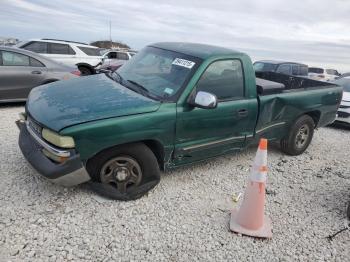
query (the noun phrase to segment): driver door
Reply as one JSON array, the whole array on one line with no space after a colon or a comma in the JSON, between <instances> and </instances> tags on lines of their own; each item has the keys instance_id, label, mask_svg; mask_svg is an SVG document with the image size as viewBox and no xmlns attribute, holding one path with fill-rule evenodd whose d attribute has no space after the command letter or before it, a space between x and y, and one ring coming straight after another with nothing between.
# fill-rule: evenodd
<instances>
[{"instance_id":1,"label":"driver door","mask_svg":"<svg viewBox=\"0 0 350 262\"><path fill-rule=\"evenodd\" d=\"M246 99L244 89L244 80L242 66L240 60L234 59L228 60L220 60L211 64L202 75L193 92L204 91L216 95L218 102L217 108L211 109L204 109L187 105L178 105L177 110L176 136L175 143L175 164L184 164L208 158L228 152L238 150L244 146L247 135L253 135L256 118L256 110L257 104L256 99Z\"/></svg>"}]
</instances>

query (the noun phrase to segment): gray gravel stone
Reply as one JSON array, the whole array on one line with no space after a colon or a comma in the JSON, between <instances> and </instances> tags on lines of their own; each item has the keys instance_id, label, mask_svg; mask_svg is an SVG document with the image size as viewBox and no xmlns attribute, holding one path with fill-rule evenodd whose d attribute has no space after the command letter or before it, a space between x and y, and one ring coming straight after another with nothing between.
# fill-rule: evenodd
<instances>
[{"instance_id":1,"label":"gray gravel stone","mask_svg":"<svg viewBox=\"0 0 350 262\"><path fill-rule=\"evenodd\" d=\"M268 154L269 171L268 175L266 213L273 219L273 240L260 240L232 233L228 228L230 209L241 204L232 202L232 197L244 191L251 164L256 150L254 146L237 154L229 155L162 174L161 183L145 197L133 202L106 201L98 198L83 185L72 188L64 188L53 184L41 177L26 163L17 145L18 131L14 123L19 112L23 111L23 106L0 106L0 261L268 261L350 261L350 230L344 231L329 241L327 237L348 225L345 215L345 209L350 197L350 130L328 127L317 130L313 142L305 154L294 157L283 155L276 146L270 144Z\"/></svg>"}]
</instances>

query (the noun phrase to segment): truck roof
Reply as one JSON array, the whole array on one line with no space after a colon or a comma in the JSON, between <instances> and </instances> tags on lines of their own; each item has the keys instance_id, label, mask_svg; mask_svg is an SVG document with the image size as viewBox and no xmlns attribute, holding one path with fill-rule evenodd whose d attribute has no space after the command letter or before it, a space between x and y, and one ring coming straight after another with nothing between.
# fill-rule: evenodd
<instances>
[{"instance_id":1,"label":"truck roof","mask_svg":"<svg viewBox=\"0 0 350 262\"><path fill-rule=\"evenodd\" d=\"M243 54L244 53L240 52L227 48L210 45L194 43L178 42L162 42L158 43L155 43L150 45L150 46L159 48L169 50L204 59L214 56L237 55Z\"/></svg>"}]
</instances>

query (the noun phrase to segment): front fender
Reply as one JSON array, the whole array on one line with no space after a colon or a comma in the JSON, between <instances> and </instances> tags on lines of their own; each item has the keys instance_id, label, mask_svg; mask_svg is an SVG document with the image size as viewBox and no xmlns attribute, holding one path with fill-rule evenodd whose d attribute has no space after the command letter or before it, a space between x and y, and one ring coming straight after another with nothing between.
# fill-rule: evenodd
<instances>
[{"instance_id":1,"label":"front fender","mask_svg":"<svg viewBox=\"0 0 350 262\"><path fill-rule=\"evenodd\" d=\"M174 145L175 133L176 111L176 103L163 103L158 111L149 113L139 114L113 118L85 123L77 125L64 129L60 133L63 135L73 136L75 142L76 148L80 155L81 159L85 162L98 153L108 148L123 144L148 140L155 140L164 146L165 158L168 159L167 154L170 154Z\"/></svg>"}]
</instances>

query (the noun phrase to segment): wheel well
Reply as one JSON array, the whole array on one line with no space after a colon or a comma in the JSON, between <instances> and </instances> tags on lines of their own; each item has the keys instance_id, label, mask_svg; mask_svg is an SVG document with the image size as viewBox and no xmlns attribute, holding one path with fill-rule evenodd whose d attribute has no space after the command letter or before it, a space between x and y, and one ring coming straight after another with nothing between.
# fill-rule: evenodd
<instances>
[{"instance_id":1,"label":"wheel well","mask_svg":"<svg viewBox=\"0 0 350 262\"><path fill-rule=\"evenodd\" d=\"M91 65L87 64L77 64L75 65L79 68L80 67L84 67L88 69L92 72L94 72L94 69Z\"/></svg>"},{"instance_id":2,"label":"wheel well","mask_svg":"<svg viewBox=\"0 0 350 262\"><path fill-rule=\"evenodd\" d=\"M315 124L315 126L316 128L320 119L321 114L320 111L310 111L312 112L307 112L306 115L309 115L313 120Z\"/></svg>"},{"instance_id":3,"label":"wheel well","mask_svg":"<svg viewBox=\"0 0 350 262\"><path fill-rule=\"evenodd\" d=\"M140 141L142 142L148 147L150 148L156 157L160 168L161 169L163 170L164 168L164 157L165 153L164 152L164 148L162 144L159 141L155 140L143 140L145 141Z\"/></svg>"},{"instance_id":4,"label":"wheel well","mask_svg":"<svg viewBox=\"0 0 350 262\"><path fill-rule=\"evenodd\" d=\"M136 141L128 143L115 145L108 148L106 148L100 151L93 156L89 158L86 162L87 163L92 159L98 155L104 152L109 150L113 150L113 148L116 148L123 145L131 145L135 143L142 143L146 145L154 154L156 156L159 167L162 170L164 170L164 148L162 144L159 141L155 140L143 140L139 141Z\"/></svg>"}]
</instances>

